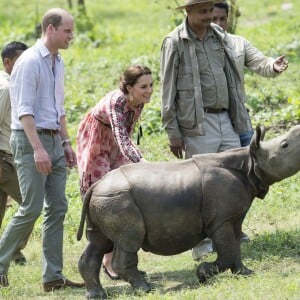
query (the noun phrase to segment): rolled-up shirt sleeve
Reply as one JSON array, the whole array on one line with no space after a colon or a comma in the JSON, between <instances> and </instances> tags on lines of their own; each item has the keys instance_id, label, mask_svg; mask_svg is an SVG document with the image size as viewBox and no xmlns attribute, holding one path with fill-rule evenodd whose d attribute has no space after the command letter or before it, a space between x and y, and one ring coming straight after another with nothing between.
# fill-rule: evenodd
<instances>
[{"instance_id":1,"label":"rolled-up shirt sleeve","mask_svg":"<svg viewBox=\"0 0 300 300\"><path fill-rule=\"evenodd\" d=\"M12 75L10 82L10 91L12 104L15 108L15 112L17 113L14 117L20 118L25 115L32 115L34 118L34 109L36 98L36 93L39 75L39 70L38 65L34 63L33 64L31 60L27 60L15 69L16 70Z\"/></svg>"}]
</instances>

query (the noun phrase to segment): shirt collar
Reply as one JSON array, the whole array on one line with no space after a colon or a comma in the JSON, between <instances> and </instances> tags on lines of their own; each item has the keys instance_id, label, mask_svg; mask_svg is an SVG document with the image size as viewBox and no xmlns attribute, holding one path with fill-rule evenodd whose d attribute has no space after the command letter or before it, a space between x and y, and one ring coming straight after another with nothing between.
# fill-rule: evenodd
<instances>
[{"instance_id":1,"label":"shirt collar","mask_svg":"<svg viewBox=\"0 0 300 300\"><path fill-rule=\"evenodd\" d=\"M187 22L187 30L190 37L193 41L200 40L188 24ZM210 38L210 37L214 36L214 33L211 27L208 27L207 29L207 33L204 39Z\"/></svg>"},{"instance_id":2,"label":"shirt collar","mask_svg":"<svg viewBox=\"0 0 300 300\"><path fill-rule=\"evenodd\" d=\"M51 55L50 51L48 49L42 41L41 39L38 39L36 43L36 46L41 54L42 57L46 57ZM56 55L56 59L60 61L61 59L61 57L59 53Z\"/></svg>"}]
</instances>

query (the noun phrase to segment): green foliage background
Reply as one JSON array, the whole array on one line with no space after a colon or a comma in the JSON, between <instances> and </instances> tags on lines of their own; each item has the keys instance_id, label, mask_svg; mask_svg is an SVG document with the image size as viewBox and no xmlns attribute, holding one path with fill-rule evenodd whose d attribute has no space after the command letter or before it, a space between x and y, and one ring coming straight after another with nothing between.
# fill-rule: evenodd
<instances>
[{"instance_id":1,"label":"green foliage background","mask_svg":"<svg viewBox=\"0 0 300 300\"><path fill-rule=\"evenodd\" d=\"M122 70L134 62L143 62L152 69L155 82L155 89L151 103L146 106L141 122L144 130L144 135L140 147L146 159L151 161L170 160L176 159L169 153L167 137L161 127L160 112L159 56L162 39L184 16L172 9L183 1L151 0L122 0L98 1L86 0L86 10L84 15L81 9L75 6L73 10L77 25L76 37L70 49L62 52L66 67L66 106L70 133L75 148L75 137L79 122L86 112L93 106L109 91L117 86ZM300 234L299 225L300 215L299 184L300 174L273 186L265 200L255 200L244 223L244 231L251 236L252 242L242 246L244 263L257 272L251 278L239 278L227 272L203 286L199 286L195 274L196 263L192 261L190 251L171 257L161 257L140 251L140 268L148 272L155 289L150 295L135 296L127 283L121 282L111 282L101 275L102 282L114 299L278 299L299 299L300 291ZM248 103L254 126L258 123L264 123L269 129L266 137L273 137L294 124L299 124L300 114L300 44L299 40L300 18L300 4L298 0L285 1L277 0L235 0L241 15L238 19L236 33L244 36L265 54L275 57L285 53L290 63L288 70L276 79L266 79L247 71L245 79ZM9 274L10 285L9 289L0 289L0 299L84 299L84 290L60 291L53 294L44 294L41 289L40 261L42 216L37 222L32 236L24 252L28 260L26 267L11 266ZM0 1L0 46L15 39L25 42L30 46L35 42L35 27L44 12L51 7L62 7L67 9L67 0L30 1L18 0ZM65 222L65 262L64 273L72 279L80 279L77 269L77 261L86 244L86 239L76 242L76 235L81 209L77 169L69 171L67 194L69 201L69 210ZM17 204L7 210L2 231L17 209ZM207 259L214 259L214 254Z\"/></svg>"}]
</instances>

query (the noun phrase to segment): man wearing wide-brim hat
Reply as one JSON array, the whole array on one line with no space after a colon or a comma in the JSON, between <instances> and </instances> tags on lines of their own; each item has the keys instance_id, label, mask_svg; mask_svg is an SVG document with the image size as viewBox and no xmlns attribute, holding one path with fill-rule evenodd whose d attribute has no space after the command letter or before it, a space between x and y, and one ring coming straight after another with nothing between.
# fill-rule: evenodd
<instances>
[{"instance_id":1,"label":"man wearing wide-brim hat","mask_svg":"<svg viewBox=\"0 0 300 300\"><path fill-rule=\"evenodd\" d=\"M251 122L245 106L245 92L237 62L237 56L233 46L228 39L225 31L216 24L211 24L214 3L219 1L195 0L186 0L184 4L176 8L186 10L186 19L169 34L164 39L161 51L162 106L162 121L168 135L171 151L177 158L182 158L184 153L185 158L190 158L195 154L221 152L230 149L240 147L239 134L252 130ZM199 259L204 253L212 251L212 242L193 248L193 259ZM240 230L242 219L236 225ZM209 224L203 224L205 228Z\"/></svg>"},{"instance_id":2,"label":"man wearing wide-brim hat","mask_svg":"<svg viewBox=\"0 0 300 300\"><path fill-rule=\"evenodd\" d=\"M186 0L184 4L176 9L186 9L187 18L169 34L165 38L162 45L161 56L162 98L163 103L162 112L163 124L168 134L170 142L170 149L177 158L183 158L183 150L186 158L190 158L193 154L219 152L240 146L238 133L252 129L248 114L244 105L244 90L236 65L235 56L226 37L226 32L220 27L211 23L214 3L221 1L203 0Z\"/></svg>"},{"instance_id":3,"label":"man wearing wide-brim hat","mask_svg":"<svg viewBox=\"0 0 300 300\"><path fill-rule=\"evenodd\" d=\"M185 3L185 5L182 5L176 8L177 9L185 9L186 7L198 4L210 3L221 2L223 1L204 0L186 0Z\"/></svg>"}]
</instances>

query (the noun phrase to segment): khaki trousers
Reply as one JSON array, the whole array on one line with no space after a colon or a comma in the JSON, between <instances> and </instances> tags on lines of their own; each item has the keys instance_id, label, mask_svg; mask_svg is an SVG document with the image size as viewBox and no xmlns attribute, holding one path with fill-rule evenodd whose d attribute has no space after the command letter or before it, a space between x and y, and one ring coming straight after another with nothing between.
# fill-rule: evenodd
<instances>
[{"instance_id":1,"label":"khaki trousers","mask_svg":"<svg viewBox=\"0 0 300 300\"><path fill-rule=\"evenodd\" d=\"M205 113L203 126L205 131L205 135L201 136L183 136L186 149L185 154L185 158L191 158L195 154L216 153L225 151L230 149L237 148L241 146L239 136L234 130L229 116L227 112L223 112L217 114Z\"/></svg>"}]
</instances>

